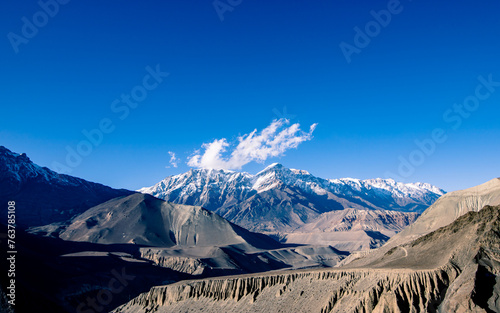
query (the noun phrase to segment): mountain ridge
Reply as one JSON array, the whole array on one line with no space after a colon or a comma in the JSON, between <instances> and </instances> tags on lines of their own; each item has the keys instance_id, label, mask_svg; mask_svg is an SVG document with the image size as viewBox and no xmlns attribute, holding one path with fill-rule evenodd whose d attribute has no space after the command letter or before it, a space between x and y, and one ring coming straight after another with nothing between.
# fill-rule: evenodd
<instances>
[{"instance_id":1,"label":"mountain ridge","mask_svg":"<svg viewBox=\"0 0 500 313\"><path fill-rule=\"evenodd\" d=\"M25 153L18 154L11 151L4 146L0 146L0 201L6 203L11 200L16 202L17 217L16 222L20 227L25 228L63 221L86 210L91 207L116 197L132 194L133 191L122 189L116 189L97 183L90 182L83 179L63 174L59 174L45 167L41 167L32 162ZM0 216L0 221L5 223L7 215Z\"/></svg>"},{"instance_id":2,"label":"mountain ridge","mask_svg":"<svg viewBox=\"0 0 500 313\"><path fill-rule=\"evenodd\" d=\"M248 173L213 169L192 169L182 174L170 176L150 187L140 188L139 192L150 194L162 199L176 203L203 206L232 222L250 230L271 234L292 232L314 220L324 213L351 208L361 210L391 210L405 213L422 211L446 192L440 188L424 183L413 183L403 184L390 179L380 179L362 180L349 178L343 179L325 179L315 176L304 170L289 169L278 163L274 163L254 175Z\"/></svg>"},{"instance_id":3,"label":"mountain ridge","mask_svg":"<svg viewBox=\"0 0 500 313\"><path fill-rule=\"evenodd\" d=\"M377 178L364 180L352 178L326 179L315 176L304 170L288 168L279 163L273 163L254 175L244 172L240 172L218 169L191 169L187 172L180 174L169 176L153 186L140 188L138 192L154 194L163 198L170 194L172 190L176 190L191 183L190 188L184 191L184 193L192 192L195 187L197 188L204 187L200 184L205 180L211 184L221 183L221 181L229 183L240 183L240 188L245 189L254 190L258 193L266 191L277 183L281 182L291 186L301 186L302 189L311 191L315 189L320 193L327 191L339 191L343 189L352 192L352 190L375 189L380 193L384 193L382 189L391 194L395 199L414 196L413 200L419 200L428 205L430 199L426 198L422 191L426 191L440 196L447 192L431 184L418 182L414 183L405 183L397 182L392 179L387 179ZM208 204L207 209L213 209ZM192 185L195 178L197 183ZM401 205L407 205L403 201Z\"/></svg>"}]
</instances>

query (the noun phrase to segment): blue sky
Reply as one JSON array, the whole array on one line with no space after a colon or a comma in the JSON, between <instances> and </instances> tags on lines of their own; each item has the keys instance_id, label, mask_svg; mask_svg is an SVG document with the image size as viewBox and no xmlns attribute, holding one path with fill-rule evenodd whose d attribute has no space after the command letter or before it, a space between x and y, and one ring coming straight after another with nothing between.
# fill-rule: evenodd
<instances>
[{"instance_id":1,"label":"blue sky","mask_svg":"<svg viewBox=\"0 0 500 313\"><path fill-rule=\"evenodd\" d=\"M270 139L298 123L301 128L272 153L259 154L262 158L233 163L253 174L274 161L289 167L303 169L325 178L354 177L358 178L393 177L408 182L429 182L450 191L470 187L499 176L500 100L500 33L500 2L447 1L440 3L425 0L387 1L219 1L216 8L213 1L151 1L146 3L109 1L42 1L52 17L36 1L8 2L0 13L0 25L3 35L0 45L0 97L2 112L0 116L0 144L14 151L27 153L35 163L55 169L62 165L71 170L70 174L116 187L135 189L153 184L165 177L189 170L188 159L206 152L202 145L224 140L227 145L219 157L226 162L238 144L238 138L257 130L256 137L277 119L288 116L289 123L281 126ZM99 128L101 122L106 132L91 145L91 152L72 164L67 163L68 147L75 150L86 138L82 132ZM132 109L121 99L136 91ZM357 50L346 58L340 43ZM176 153L178 168L171 166L169 152ZM150 73L162 72L156 81ZM355 27L363 32L357 40ZM302 139L295 146L291 143L294 138ZM269 151L261 146L251 151ZM317 123L316 128L310 133L310 126ZM124 105L130 108L126 118ZM390 20L380 10L389 12ZM465 103L466 109L456 109Z\"/></svg>"}]
</instances>

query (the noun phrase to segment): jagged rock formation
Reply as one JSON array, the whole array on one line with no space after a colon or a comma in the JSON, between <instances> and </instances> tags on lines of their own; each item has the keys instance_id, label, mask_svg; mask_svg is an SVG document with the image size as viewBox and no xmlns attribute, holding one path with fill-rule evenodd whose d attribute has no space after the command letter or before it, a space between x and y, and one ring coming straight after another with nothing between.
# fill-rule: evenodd
<instances>
[{"instance_id":1,"label":"jagged rock formation","mask_svg":"<svg viewBox=\"0 0 500 313\"><path fill-rule=\"evenodd\" d=\"M349 268L330 270L298 271L181 282L171 285L155 287L113 311L117 313L140 312L345 312L500 312L500 207L488 206L478 212L469 212L452 223L416 240L390 250L381 258L364 262L362 258L359 266L354 261Z\"/></svg>"},{"instance_id":2,"label":"jagged rock formation","mask_svg":"<svg viewBox=\"0 0 500 313\"><path fill-rule=\"evenodd\" d=\"M119 196L129 195L134 192L121 189L119 190L71 176L59 174L45 167L41 167L35 164L24 154L17 154L0 145L0 202L15 201L17 210L16 219L17 225L22 228L44 225L56 222L64 221L98 204ZM6 223L7 214L1 214L0 222Z\"/></svg>"},{"instance_id":3,"label":"jagged rock formation","mask_svg":"<svg viewBox=\"0 0 500 313\"><path fill-rule=\"evenodd\" d=\"M191 257L176 256L164 255L161 254L161 251L156 251L152 249L141 249L141 257L153 261L157 265L161 267L169 268L175 271L192 275L201 275L206 270L207 266L199 259Z\"/></svg>"},{"instance_id":4,"label":"jagged rock formation","mask_svg":"<svg viewBox=\"0 0 500 313\"><path fill-rule=\"evenodd\" d=\"M126 305L118 308L113 312L128 313L137 312L295 312L372 312L376 310L380 312L403 312L415 302L418 312L424 312L439 300L446 285L458 274L452 269L446 270L396 273L392 271L321 271L296 273L286 273L263 276L194 281L153 288L148 292L134 299ZM399 305L403 310L397 311ZM415 292L409 291L415 288Z\"/></svg>"}]
</instances>

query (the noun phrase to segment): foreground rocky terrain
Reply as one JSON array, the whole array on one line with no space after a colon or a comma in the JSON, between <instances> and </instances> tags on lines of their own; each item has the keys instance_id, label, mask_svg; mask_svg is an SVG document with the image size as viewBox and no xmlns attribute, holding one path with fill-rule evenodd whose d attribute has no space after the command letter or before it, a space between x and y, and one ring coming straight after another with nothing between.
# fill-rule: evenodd
<instances>
[{"instance_id":1,"label":"foreground rocky terrain","mask_svg":"<svg viewBox=\"0 0 500 313\"><path fill-rule=\"evenodd\" d=\"M181 282L170 285L155 287L113 311L117 313L148 312L339 312L500 312L500 206L486 206L478 212L473 211L465 214L452 223L408 243L394 247L377 259L370 258L359 267L356 260L344 268L321 270L297 271Z\"/></svg>"}]
</instances>

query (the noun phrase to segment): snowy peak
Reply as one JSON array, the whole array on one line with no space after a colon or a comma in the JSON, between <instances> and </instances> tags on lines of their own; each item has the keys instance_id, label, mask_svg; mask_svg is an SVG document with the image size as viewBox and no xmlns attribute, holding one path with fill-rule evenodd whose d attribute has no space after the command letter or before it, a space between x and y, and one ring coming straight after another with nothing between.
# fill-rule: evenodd
<instances>
[{"instance_id":1,"label":"snowy peak","mask_svg":"<svg viewBox=\"0 0 500 313\"><path fill-rule=\"evenodd\" d=\"M296 175L304 175L309 176L311 175L308 171L296 169L289 169Z\"/></svg>"},{"instance_id":2,"label":"snowy peak","mask_svg":"<svg viewBox=\"0 0 500 313\"><path fill-rule=\"evenodd\" d=\"M251 184L253 178L250 174L214 169L192 169L189 171L179 175L170 176L153 186L140 189L139 192L153 195L164 200L171 201L178 203L203 206L209 209L215 209L220 203L219 198L223 195L229 193L234 193L249 192L251 188L247 187ZM199 199L201 195L203 199Z\"/></svg>"},{"instance_id":3,"label":"snowy peak","mask_svg":"<svg viewBox=\"0 0 500 313\"><path fill-rule=\"evenodd\" d=\"M256 174L256 176L258 176L262 174L264 174L268 172L277 172L281 171L286 168L281 164L279 163L272 163L261 171Z\"/></svg>"},{"instance_id":4,"label":"snowy peak","mask_svg":"<svg viewBox=\"0 0 500 313\"><path fill-rule=\"evenodd\" d=\"M312 175L308 172L304 170L292 169L287 168L281 164L279 163L273 163L265 168L265 169L259 172L255 175L255 177L259 177L268 175L272 173L273 173L275 178L283 179L292 176L310 176Z\"/></svg>"}]
</instances>

